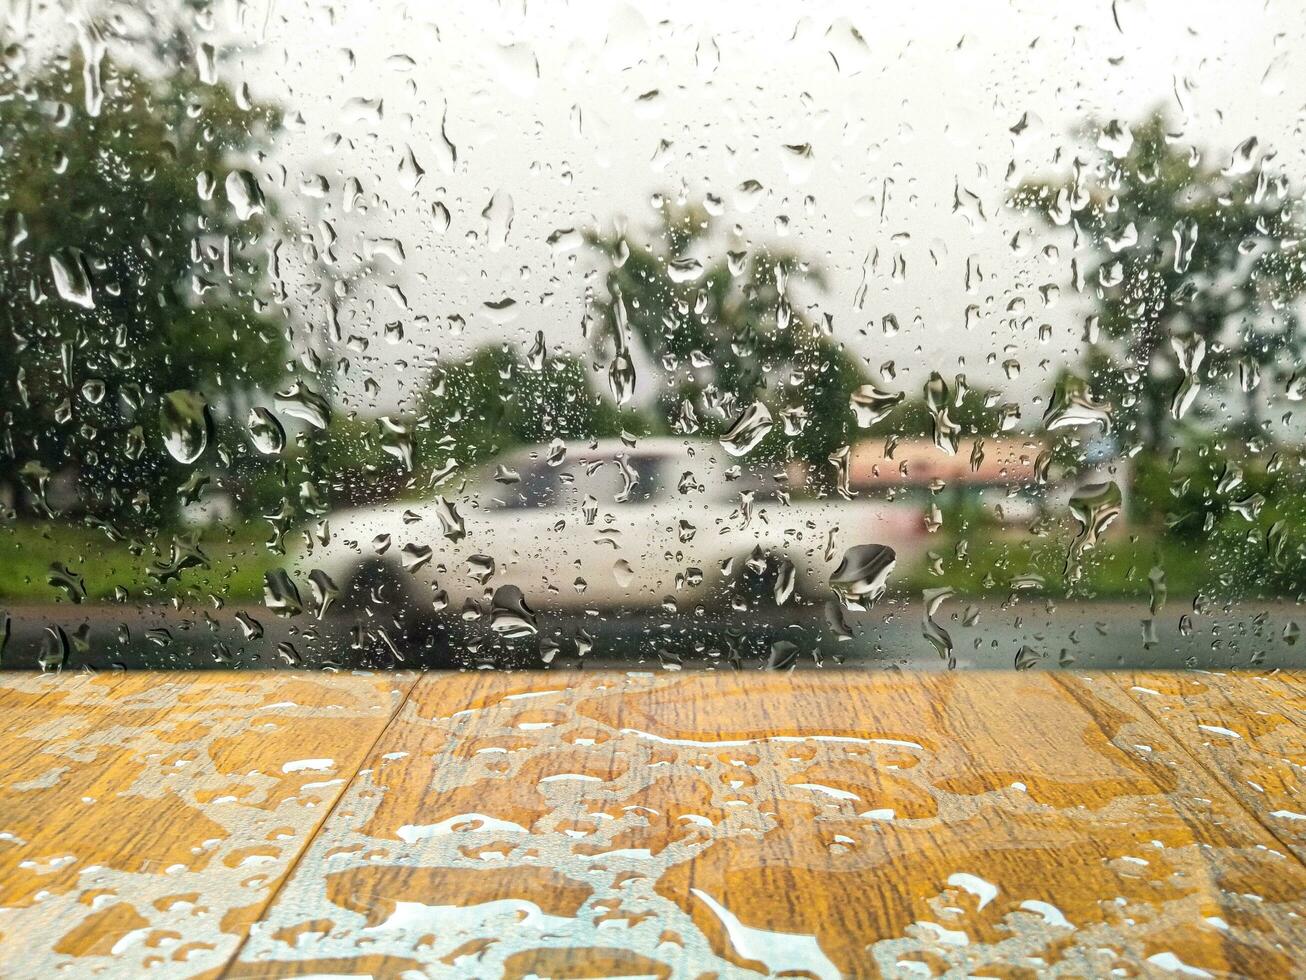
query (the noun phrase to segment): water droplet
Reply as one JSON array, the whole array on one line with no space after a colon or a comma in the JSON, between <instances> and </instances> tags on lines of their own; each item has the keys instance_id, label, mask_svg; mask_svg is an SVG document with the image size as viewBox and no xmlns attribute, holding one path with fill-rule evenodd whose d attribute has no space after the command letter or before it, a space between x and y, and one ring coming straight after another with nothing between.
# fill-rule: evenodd
<instances>
[{"instance_id":1,"label":"water droplet","mask_svg":"<svg viewBox=\"0 0 1306 980\"><path fill-rule=\"evenodd\" d=\"M501 326L515 321L521 312L516 300L508 295L496 300L490 300L483 303L482 307L486 316L491 322Z\"/></svg>"},{"instance_id":2,"label":"water droplet","mask_svg":"<svg viewBox=\"0 0 1306 980\"><path fill-rule=\"evenodd\" d=\"M84 399L89 403L93 405L99 405L103 400L107 391L107 387L104 381L100 379L88 379L82 383L81 392Z\"/></svg>"},{"instance_id":3,"label":"water droplet","mask_svg":"<svg viewBox=\"0 0 1306 980\"><path fill-rule=\"evenodd\" d=\"M1206 343L1204 338L1196 334L1183 338L1171 338L1171 344L1176 356L1183 378L1174 395L1171 404L1171 416L1176 420L1182 419L1194 402L1201 388L1201 382L1198 374L1206 353Z\"/></svg>"},{"instance_id":4,"label":"water droplet","mask_svg":"<svg viewBox=\"0 0 1306 980\"><path fill-rule=\"evenodd\" d=\"M431 214L434 224L435 229L440 233L447 232L451 224L452 217L447 207L443 202L437 201L431 205Z\"/></svg>"},{"instance_id":5,"label":"water droplet","mask_svg":"<svg viewBox=\"0 0 1306 980\"><path fill-rule=\"evenodd\" d=\"M491 250L498 250L506 245L514 217L514 209L512 197L504 191L497 191L481 213L485 224L485 235Z\"/></svg>"},{"instance_id":6,"label":"water droplet","mask_svg":"<svg viewBox=\"0 0 1306 980\"><path fill-rule=\"evenodd\" d=\"M757 446L770 432L773 427L772 415L766 405L759 401L755 401L740 414L731 426L720 438L720 443L727 452L736 457L745 455Z\"/></svg>"},{"instance_id":7,"label":"water droplet","mask_svg":"<svg viewBox=\"0 0 1306 980\"><path fill-rule=\"evenodd\" d=\"M850 405L855 414L857 427L868 428L884 419L894 407L903 402L905 396L905 392L889 392L869 383L860 386L853 391L850 397Z\"/></svg>"},{"instance_id":8,"label":"water droplet","mask_svg":"<svg viewBox=\"0 0 1306 980\"><path fill-rule=\"evenodd\" d=\"M401 556L401 564L406 571L413 573L429 563L434 558L434 551L432 546L411 542L401 547L400 552Z\"/></svg>"},{"instance_id":9,"label":"water droplet","mask_svg":"<svg viewBox=\"0 0 1306 980\"><path fill-rule=\"evenodd\" d=\"M799 647L791 641L779 640L771 644L767 665L767 669L776 671L790 669L796 665L799 653Z\"/></svg>"},{"instance_id":10,"label":"water droplet","mask_svg":"<svg viewBox=\"0 0 1306 980\"><path fill-rule=\"evenodd\" d=\"M1102 533L1120 516L1122 505L1122 494L1116 482L1090 483L1070 496L1069 505L1072 514L1079 526L1077 534L1071 545L1067 556L1065 574L1068 581L1076 580L1081 572L1080 563L1084 554L1095 547Z\"/></svg>"},{"instance_id":11,"label":"water droplet","mask_svg":"<svg viewBox=\"0 0 1306 980\"><path fill-rule=\"evenodd\" d=\"M814 161L812 147L810 143L786 144L782 147L786 151L781 157L781 161L786 171L786 175L792 184L799 185L805 183L810 177L813 169Z\"/></svg>"},{"instance_id":12,"label":"water droplet","mask_svg":"<svg viewBox=\"0 0 1306 980\"><path fill-rule=\"evenodd\" d=\"M87 309L93 309L95 304L90 276L84 254L78 249L66 248L50 256L49 261L56 292L65 301Z\"/></svg>"},{"instance_id":13,"label":"water droplet","mask_svg":"<svg viewBox=\"0 0 1306 980\"><path fill-rule=\"evenodd\" d=\"M1257 389L1261 381L1261 369L1259 364L1249 356L1238 359L1238 369L1239 387L1245 393L1249 393Z\"/></svg>"},{"instance_id":14,"label":"water droplet","mask_svg":"<svg viewBox=\"0 0 1306 980\"><path fill-rule=\"evenodd\" d=\"M455 145L450 139L447 133L448 114L446 110L442 117L439 138L433 143L439 168L447 174L452 175L455 171L457 160L457 149Z\"/></svg>"},{"instance_id":15,"label":"water droplet","mask_svg":"<svg viewBox=\"0 0 1306 980\"><path fill-rule=\"evenodd\" d=\"M950 660L953 648L953 641L948 631L936 621L935 617L944 601L954 594L954 590L949 586L925 590L923 597L925 609L922 624L922 634L933 646L941 659Z\"/></svg>"},{"instance_id":16,"label":"water droplet","mask_svg":"<svg viewBox=\"0 0 1306 980\"><path fill-rule=\"evenodd\" d=\"M265 455L279 454L286 446L286 435L282 425L272 412L265 408L256 407L250 410L247 422L250 439L256 450Z\"/></svg>"},{"instance_id":17,"label":"water droplet","mask_svg":"<svg viewBox=\"0 0 1306 980\"><path fill-rule=\"evenodd\" d=\"M289 618L300 615L303 610L302 600L297 587L283 568L274 568L264 573L264 604L276 615L285 618Z\"/></svg>"},{"instance_id":18,"label":"water droplet","mask_svg":"<svg viewBox=\"0 0 1306 980\"><path fill-rule=\"evenodd\" d=\"M705 271L703 265L698 259L691 257L681 257L669 261L667 267L667 275L672 282L679 283L693 282L700 278Z\"/></svg>"},{"instance_id":19,"label":"water droplet","mask_svg":"<svg viewBox=\"0 0 1306 980\"><path fill-rule=\"evenodd\" d=\"M1040 662L1045 659L1045 654L1027 645L1022 645L1017 652L1014 659L1014 668L1019 671L1030 669Z\"/></svg>"},{"instance_id":20,"label":"water droplet","mask_svg":"<svg viewBox=\"0 0 1306 980\"><path fill-rule=\"evenodd\" d=\"M246 612L242 611L236 613L235 618L245 641L259 639L264 636L264 628L261 623Z\"/></svg>"},{"instance_id":21,"label":"water droplet","mask_svg":"<svg viewBox=\"0 0 1306 980\"><path fill-rule=\"evenodd\" d=\"M63 590L68 599L75 604L80 604L87 596L87 590L83 577L70 569L62 562L54 562L50 566L47 576L47 584Z\"/></svg>"},{"instance_id":22,"label":"water droplet","mask_svg":"<svg viewBox=\"0 0 1306 980\"><path fill-rule=\"evenodd\" d=\"M890 547L878 544L854 546L846 550L830 579L830 586L849 609L867 611L884 594L888 577L896 564L896 552Z\"/></svg>"},{"instance_id":23,"label":"water droplet","mask_svg":"<svg viewBox=\"0 0 1306 980\"><path fill-rule=\"evenodd\" d=\"M1251 136L1239 143L1233 150L1228 165L1221 171L1224 176L1240 176L1250 173L1254 167L1259 156L1259 139L1255 136Z\"/></svg>"},{"instance_id":24,"label":"water droplet","mask_svg":"<svg viewBox=\"0 0 1306 980\"><path fill-rule=\"evenodd\" d=\"M1149 609L1152 616L1158 615L1165 605L1168 595L1165 570L1159 566L1154 566L1148 574L1149 590L1150 594L1149 601Z\"/></svg>"},{"instance_id":25,"label":"water droplet","mask_svg":"<svg viewBox=\"0 0 1306 980\"><path fill-rule=\"evenodd\" d=\"M543 331L537 331L533 344L526 354L526 362L529 369L536 371L543 370L547 354L545 339Z\"/></svg>"},{"instance_id":26,"label":"water droplet","mask_svg":"<svg viewBox=\"0 0 1306 980\"><path fill-rule=\"evenodd\" d=\"M398 167L399 184L407 191L415 190L425 173L424 169L417 160L411 147L407 145Z\"/></svg>"},{"instance_id":27,"label":"water droplet","mask_svg":"<svg viewBox=\"0 0 1306 980\"><path fill-rule=\"evenodd\" d=\"M196 46L195 58L198 77L203 84L212 85L217 82L217 62L215 45L208 42L203 42Z\"/></svg>"},{"instance_id":28,"label":"water droplet","mask_svg":"<svg viewBox=\"0 0 1306 980\"><path fill-rule=\"evenodd\" d=\"M243 221L265 212L266 205L263 194L254 175L247 170L237 169L228 173L224 185L227 198L238 218Z\"/></svg>"},{"instance_id":29,"label":"water droplet","mask_svg":"<svg viewBox=\"0 0 1306 980\"><path fill-rule=\"evenodd\" d=\"M538 633L536 614L528 605L520 588L509 583L497 588L493 596L491 606L491 629L509 639L521 638Z\"/></svg>"},{"instance_id":30,"label":"water droplet","mask_svg":"<svg viewBox=\"0 0 1306 980\"><path fill-rule=\"evenodd\" d=\"M1198 226L1195 218L1188 217L1177 220L1173 227L1174 247L1175 251L1173 267L1175 272L1182 274L1188 270L1198 238Z\"/></svg>"},{"instance_id":31,"label":"water droplet","mask_svg":"<svg viewBox=\"0 0 1306 980\"><path fill-rule=\"evenodd\" d=\"M838 600L831 598L825 602L824 609L825 621L831 633L840 641L851 640L854 636L846 620L842 606Z\"/></svg>"},{"instance_id":32,"label":"water droplet","mask_svg":"<svg viewBox=\"0 0 1306 980\"><path fill-rule=\"evenodd\" d=\"M793 562L788 558L781 558L777 563L773 592L774 598L777 606L783 606L794 594L797 581L797 571Z\"/></svg>"},{"instance_id":33,"label":"water droplet","mask_svg":"<svg viewBox=\"0 0 1306 980\"><path fill-rule=\"evenodd\" d=\"M948 414L949 402L948 384L938 372L932 372L925 386L924 393L927 406L930 412L932 437L935 446L948 455L955 455L958 449L961 427L951 420Z\"/></svg>"},{"instance_id":34,"label":"water droplet","mask_svg":"<svg viewBox=\"0 0 1306 980\"><path fill-rule=\"evenodd\" d=\"M300 419L319 429L325 429L330 424L331 412L328 402L319 394L300 381L295 381L287 389L275 393L276 406L287 415Z\"/></svg>"},{"instance_id":35,"label":"water droplet","mask_svg":"<svg viewBox=\"0 0 1306 980\"><path fill-rule=\"evenodd\" d=\"M546 243L550 246L553 256L562 256L577 251L583 247L585 240L583 235L572 227L555 229L547 238Z\"/></svg>"},{"instance_id":36,"label":"water droplet","mask_svg":"<svg viewBox=\"0 0 1306 980\"><path fill-rule=\"evenodd\" d=\"M453 503L448 500L442 495L436 495L435 504L438 518L440 522L443 536L451 542L457 542L465 537L465 522Z\"/></svg>"},{"instance_id":37,"label":"water droplet","mask_svg":"<svg viewBox=\"0 0 1306 980\"><path fill-rule=\"evenodd\" d=\"M1065 375L1056 385L1043 419L1045 428L1050 431L1062 428L1090 425L1097 425L1103 433L1111 432L1111 404L1094 400L1087 382L1073 375Z\"/></svg>"},{"instance_id":38,"label":"water droplet","mask_svg":"<svg viewBox=\"0 0 1306 980\"><path fill-rule=\"evenodd\" d=\"M474 554L467 559L468 574L481 585L486 584L496 571L496 563L492 557L484 554Z\"/></svg>"},{"instance_id":39,"label":"water droplet","mask_svg":"<svg viewBox=\"0 0 1306 980\"><path fill-rule=\"evenodd\" d=\"M165 446L172 457L181 463L188 464L194 463L204 452L213 431L213 423L209 407L203 396L196 392L182 389L166 393L161 400L159 416L160 428Z\"/></svg>"},{"instance_id":40,"label":"water droplet","mask_svg":"<svg viewBox=\"0 0 1306 980\"><path fill-rule=\"evenodd\" d=\"M340 594L340 590L328 574L320 569L314 569L307 575L315 606L314 613L316 618L320 621L330 606Z\"/></svg>"},{"instance_id":41,"label":"water droplet","mask_svg":"<svg viewBox=\"0 0 1306 980\"><path fill-rule=\"evenodd\" d=\"M377 420L380 431L379 445L382 451L396 459L402 464L404 471L413 469L414 459L413 425L409 422L389 416L382 416Z\"/></svg>"},{"instance_id":42,"label":"water droplet","mask_svg":"<svg viewBox=\"0 0 1306 980\"><path fill-rule=\"evenodd\" d=\"M851 499L855 496L851 486L851 469L852 447L847 444L838 448L827 457L827 461L833 466L835 473L834 486L837 493L844 499Z\"/></svg>"},{"instance_id":43,"label":"water droplet","mask_svg":"<svg viewBox=\"0 0 1306 980\"><path fill-rule=\"evenodd\" d=\"M1104 125L1101 130L1097 142L1098 147L1107 151L1117 159L1121 159L1128 155L1135 139L1129 127L1118 119L1113 119Z\"/></svg>"},{"instance_id":44,"label":"water droplet","mask_svg":"<svg viewBox=\"0 0 1306 980\"><path fill-rule=\"evenodd\" d=\"M45 627L41 652L38 657L38 664L43 672L62 670L67 664L71 651L71 640L62 626L53 625Z\"/></svg>"},{"instance_id":45,"label":"water droplet","mask_svg":"<svg viewBox=\"0 0 1306 980\"><path fill-rule=\"evenodd\" d=\"M789 437L800 436L806 428L809 420L809 413L804 405L795 405L786 408L781 412L784 434Z\"/></svg>"},{"instance_id":46,"label":"water droplet","mask_svg":"<svg viewBox=\"0 0 1306 980\"><path fill-rule=\"evenodd\" d=\"M626 350L620 350L615 355L609 367L609 386L614 398L619 405L626 405L632 400L636 383L636 373L632 358Z\"/></svg>"},{"instance_id":47,"label":"water droplet","mask_svg":"<svg viewBox=\"0 0 1306 980\"><path fill-rule=\"evenodd\" d=\"M624 589L629 587L635 578L635 571L629 562L625 558L615 560L613 567L613 576L618 586Z\"/></svg>"}]
</instances>

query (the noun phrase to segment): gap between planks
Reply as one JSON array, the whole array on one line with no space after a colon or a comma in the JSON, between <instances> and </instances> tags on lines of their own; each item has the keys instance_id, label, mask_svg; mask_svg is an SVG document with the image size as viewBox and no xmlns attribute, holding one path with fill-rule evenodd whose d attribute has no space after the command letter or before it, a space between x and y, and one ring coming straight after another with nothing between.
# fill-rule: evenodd
<instances>
[{"instance_id":1,"label":"gap between planks","mask_svg":"<svg viewBox=\"0 0 1306 980\"><path fill-rule=\"evenodd\" d=\"M415 690L426 674L418 671L396 702L390 714L364 752L360 754L358 764L336 797L306 835L298 851L260 909L258 917L253 920L224 964L210 975L216 978L226 977L249 942L250 934L260 923L266 912L271 909L285 887L290 882L311 846L346 797L378 745L387 734Z\"/></svg>"},{"instance_id":2,"label":"gap between planks","mask_svg":"<svg viewBox=\"0 0 1306 980\"><path fill-rule=\"evenodd\" d=\"M1284 839L1278 831L1244 801L1240 793L1226 781L1227 776L1214 768L1189 747L1187 738L1173 727L1174 721L1157 712L1133 690L1136 673L1131 671L1123 675L1113 671L1104 671L1100 675L1104 683L1112 684L1151 721L1198 769L1209 783L1246 813L1276 841L1283 847L1283 851L1306 869L1306 862L1299 853L1295 843ZM1237 675L1212 675L1222 678L1217 684L1222 687L1238 685L1244 681ZM1073 680L1091 696L1091 692L1081 678L1065 678L1055 674L1059 680Z\"/></svg>"}]
</instances>

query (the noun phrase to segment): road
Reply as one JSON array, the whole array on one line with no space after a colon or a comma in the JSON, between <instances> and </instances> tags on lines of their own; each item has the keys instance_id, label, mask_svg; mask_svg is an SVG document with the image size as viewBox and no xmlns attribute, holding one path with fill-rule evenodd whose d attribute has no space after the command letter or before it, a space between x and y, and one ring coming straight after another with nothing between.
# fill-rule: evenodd
<instances>
[{"instance_id":1,"label":"road","mask_svg":"<svg viewBox=\"0 0 1306 980\"><path fill-rule=\"evenodd\" d=\"M541 635L558 647L549 665L540 660L540 639L509 640L462 630L435 637L423 652L390 628L391 645L375 636L360 644L346 622L317 622L307 615L284 621L262 606L214 608L101 604L0 606L10 617L10 637L0 658L2 669L26 669L59 664L63 638L50 628L61 627L68 642L65 669L339 668L346 669L409 666L600 668L687 670L716 666L761 667L790 653L795 669L849 667L924 670L959 668L1074 668L1289 667L1306 665L1306 643L1294 642L1302 609L1283 601L1238 603L1199 613L1173 602L1147 631L1145 603L1048 601L1024 596L1017 602L946 599L932 618L952 639L951 658L943 656L925 635L922 600L889 597L870 613L847 615L852 638L836 643L827 631L802 625L785 610L718 620L691 621L686 617L613 616L541 622Z\"/></svg>"}]
</instances>

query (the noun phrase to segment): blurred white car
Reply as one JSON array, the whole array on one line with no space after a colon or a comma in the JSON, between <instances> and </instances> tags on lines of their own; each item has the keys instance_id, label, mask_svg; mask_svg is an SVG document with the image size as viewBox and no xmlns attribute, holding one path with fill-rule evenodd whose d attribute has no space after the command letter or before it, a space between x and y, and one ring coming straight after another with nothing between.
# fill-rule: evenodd
<instances>
[{"instance_id":1,"label":"blurred white car","mask_svg":"<svg viewBox=\"0 0 1306 980\"><path fill-rule=\"evenodd\" d=\"M744 472L717 442L665 438L640 440L634 448L618 440L531 447L505 455L461 483L456 476L445 480L431 499L335 513L329 518L330 539L299 558L302 571L316 570L317 584L338 587L337 607L351 612L403 610L421 616L483 620L507 636L532 632L538 615L586 616L612 612L691 614L730 608L739 611L778 606L817 610L829 594L828 579L848 547L871 542L901 549L924 534L917 511L879 501L789 500L785 472Z\"/></svg>"}]
</instances>

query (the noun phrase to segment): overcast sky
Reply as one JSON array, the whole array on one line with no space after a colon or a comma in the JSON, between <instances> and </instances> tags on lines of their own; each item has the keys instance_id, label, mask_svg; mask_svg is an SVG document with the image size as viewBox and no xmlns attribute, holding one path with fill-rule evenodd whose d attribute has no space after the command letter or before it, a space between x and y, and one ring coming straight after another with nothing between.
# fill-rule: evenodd
<instances>
[{"instance_id":1,"label":"overcast sky","mask_svg":"<svg viewBox=\"0 0 1306 980\"><path fill-rule=\"evenodd\" d=\"M552 348L585 349L579 332L591 259L557 232L626 220L637 238L651 219L650 197L659 190L695 203L717 195L731 247L780 239L824 268L829 289L802 293L812 313L832 314L837 337L873 368L895 360L899 386L917 392L929 369L999 384L1020 400L1077 349L1085 307L1064 289L1054 307L1044 307L1037 286L1068 281L1069 250L1050 263L1039 251L1056 236L1001 207L1012 162L1016 179L1050 171L1056 151L1073 152L1070 134L1085 117L1136 119L1157 105L1166 107L1186 140L1221 153L1253 134L1295 181L1303 173L1302 90L1292 77L1306 28L1297 3L1159 2L801 2L465 2L216 0L211 35L234 45L219 70L289 109L291 128L263 173L286 172L285 207L322 244L321 217L335 229L338 274L366 271L340 306L344 331L367 341L341 391L360 410L389 411L420 383L431 360L501 338L526 346L540 329ZM996 366L1014 356L1022 362L1021 380L1007 383ZM325 323L324 298L303 293L314 323ZM382 327L402 320L406 339L387 344ZM892 313L903 330L886 338L879 324ZM968 295L967 268L973 262L984 276ZM353 179L361 192L352 211L342 207ZM379 396L360 387L368 375L378 380ZM1020 329L1006 310L1024 302ZM486 307L514 300L506 316ZM967 333L965 310L980 308Z\"/></svg>"}]
</instances>

